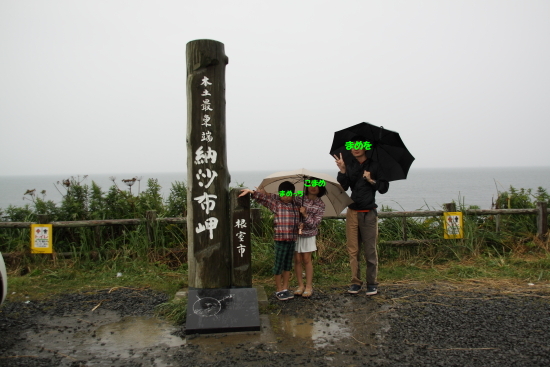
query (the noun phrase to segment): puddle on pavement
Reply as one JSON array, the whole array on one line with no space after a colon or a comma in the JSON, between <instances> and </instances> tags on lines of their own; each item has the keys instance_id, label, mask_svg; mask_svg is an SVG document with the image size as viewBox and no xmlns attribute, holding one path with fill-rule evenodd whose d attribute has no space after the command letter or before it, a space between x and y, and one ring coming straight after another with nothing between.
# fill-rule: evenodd
<instances>
[{"instance_id":1,"label":"puddle on pavement","mask_svg":"<svg viewBox=\"0 0 550 367\"><path fill-rule=\"evenodd\" d=\"M43 320L41 329L27 331L25 343L19 346L21 355L25 350L29 353L39 351L50 351L55 350L71 359L110 358L124 358L140 356L146 351L161 347L167 348L180 346L186 343L184 339L171 334L177 329L169 323L154 317L132 316L121 318L113 312L109 311L98 315L84 315L76 320L72 317L56 317Z\"/></svg>"},{"instance_id":2,"label":"puddle on pavement","mask_svg":"<svg viewBox=\"0 0 550 367\"><path fill-rule=\"evenodd\" d=\"M332 320L322 319L315 321L313 319L291 316L279 316L276 320L272 320L274 323L273 328L283 335L283 339L296 338L306 342L308 344L312 344L313 347L320 348L338 341L351 335L350 329L344 320Z\"/></svg>"},{"instance_id":3,"label":"puddle on pavement","mask_svg":"<svg viewBox=\"0 0 550 367\"><path fill-rule=\"evenodd\" d=\"M143 349L160 345L165 345L168 347L175 347L186 343L179 337L170 334L176 330L172 325L156 318L138 317L125 317L121 321L101 326L96 331L96 341L99 337L101 344L91 344L91 349L98 353L117 354L121 354L121 357L127 357L127 351L131 349Z\"/></svg>"},{"instance_id":4,"label":"puddle on pavement","mask_svg":"<svg viewBox=\"0 0 550 367\"><path fill-rule=\"evenodd\" d=\"M197 337L187 337L187 344L200 345L208 353L239 347L250 348L261 343L280 351L289 351L299 349L303 347L314 348L321 348L337 344L341 341L351 340L355 343L374 346L380 343L389 328L389 322L381 315L389 311L387 306L380 307L373 305L351 313L344 314L337 318L333 317L329 319L320 317L314 319L305 317L284 315L260 315L262 331L258 332L217 334L201 335Z\"/></svg>"},{"instance_id":5,"label":"puddle on pavement","mask_svg":"<svg viewBox=\"0 0 550 367\"><path fill-rule=\"evenodd\" d=\"M201 346L203 352L210 354L226 350L238 348L252 348L256 345L263 344L269 349L290 352L302 347L319 348L335 343L344 338L351 337L350 328L345 324L345 320L334 321L325 319L316 321L307 318L283 315L274 316L260 315L261 327L261 332L246 332L211 334L206 334L195 337L188 337L187 344Z\"/></svg>"}]
</instances>

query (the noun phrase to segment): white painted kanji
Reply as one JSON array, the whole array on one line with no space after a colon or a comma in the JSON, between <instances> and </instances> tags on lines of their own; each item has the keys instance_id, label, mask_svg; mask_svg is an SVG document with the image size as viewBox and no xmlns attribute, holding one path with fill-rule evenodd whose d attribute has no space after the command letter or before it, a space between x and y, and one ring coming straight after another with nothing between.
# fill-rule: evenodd
<instances>
[{"instance_id":1,"label":"white painted kanji","mask_svg":"<svg viewBox=\"0 0 550 367\"><path fill-rule=\"evenodd\" d=\"M201 141L212 142L213 140L213 139L212 135L210 131L206 131L201 133Z\"/></svg>"},{"instance_id":2,"label":"white painted kanji","mask_svg":"<svg viewBox=\"0 0 550 367\"><path fill-rule=\"evenodd\" d=\"M209 78L205 76L204 76L201 82L201 86L208 87L210 85L211 85L213 84L209 82Z\"/></svg>"},{"instance_id":3,"label":"white painted kanji","mask_svg":"<svg viewBox=\"0 0 550 367\"><path fill-rule=\"evenodd\" d=\"M246 232L241 231L237 233L236 232L236 237L240 238L239 239L239 242L243 242L244 240L244 238L246 234Z\"/></svg>"},{"instance_id":4,"label":"white painted kanji","mask_svg":"<svg viewBox=\"0 0 550 367\"><path fill-rule=\"evenodd\" d=\"M210 124L209 123L210 119L211 121L211 117L209 115L205 114L202 119L203 123L201 124L206 127L210 127L212 125Z\"/></svg>"},{"instance_id":5,"label":"white painted kanji","mask_svg":"<svg viewBox=\"0 0 550 367\"><path fill-rule=\"evenodd\" d=\"M204 99L202 105L201 104L202 111L213 111L213 110L210 105L211 103L209 99Z\"/></svg>"},{"instance_id":6,"label":"white painted kanji","mask_svg":"<svg viewBox=\"0 0 550 367\"><path fill-rule=\"evenodd\" d=\"M196 150L195 155L195 164L202 164L206 163L210 160L211 163L215 163L217 158L217 152L209 147L208 148L206 152L203 151L203 146L201 146Z\"/></svg>"},{"instance_id":7,"label":"white painted kanji","mask_svg":"<svg viewBox=\"0 0 550 367\"><path fill-rule=\"evenodd\" d=\"M244 228L248 227L246 225L246 219L237 219L236 224L235 222L235 227L238 228Z\"/></svg>"},{"instance_id":8,"label":"white painted kanji","mask_svg":"<svg viewBox=\"0 0 550 367\"><path fill-rule=\"evenodd\" d=\"M204 226L202 223L198 223L198 225L196 228L196 233L200 233L206 230L209 230L209 238L213 240L213 230L217 228L218 220L218 219L214 217L210 217L205 221Z\"/></svg>"},{"instance_id":9,"label":"white painted kanji","mask_svg":"<svg viewBox=\"0 0 550 367\"><path fill-rule=\"evenodd\" d=\"M202 180L202 178L208 178L209 180L207 184L206 185L202 182L198 182L199 186L206 188L209 188L213 181L218 175L217 172L209 169L207 169L204 171L200 168L197 174L196 173L196 177L198 180Z\"/></svg>"},{"instance_id":10,"label":"white painted kanji","mask_svg":"<svg viewBox=\"0 0 550 367\"><path fill-rule=\"evenodd\" d=\"M214 210L216 203L213 199L217 199L217 195L209 194L205 192L204 193L204 194L198 197L195 197L194 200L197 200L203 210L208 214L209 214L211 210Z\"/></svg>"},{"instance_id":11,"label":"white painted kanji","mask_svg":"<svg viewBox=\"0 0 550 367\"><path fill-rule=\"evenodd\" d=\"M242 258L246 250L246 246L242 245L244 244L239 244L241 245L237 246L238 251L240 254Z\"/></svg>"}]
</instances>

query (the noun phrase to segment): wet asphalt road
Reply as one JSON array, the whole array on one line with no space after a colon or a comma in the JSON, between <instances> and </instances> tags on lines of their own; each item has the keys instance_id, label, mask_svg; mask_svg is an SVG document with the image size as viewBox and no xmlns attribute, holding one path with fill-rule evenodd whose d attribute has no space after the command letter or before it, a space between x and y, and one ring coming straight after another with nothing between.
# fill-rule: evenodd
<instances>
[{"instance_id":1,"label":"wet asphalt road","mask_svg":"<svg viewBox=\"0 0 550 367\"><path fill-rule=\"evenodd\" d=\"M185 328L172 326L152 317L153 307L168 300L166 295L146 289L115 288L75 294L66 294L51 300L7 303L0 308L0 366L286 366L290 365L325 366L550 366L550 287L546 285L527 286L507 284L496 285L473 282L460 284L440 283L409 283L381 285L379 296L347 295L344 286L316 291L311 299L295 299L280 303L271 296L269 314L261 317L262 331L253 333L202 335L185 335Z\"/></svg>"}]
</instances>

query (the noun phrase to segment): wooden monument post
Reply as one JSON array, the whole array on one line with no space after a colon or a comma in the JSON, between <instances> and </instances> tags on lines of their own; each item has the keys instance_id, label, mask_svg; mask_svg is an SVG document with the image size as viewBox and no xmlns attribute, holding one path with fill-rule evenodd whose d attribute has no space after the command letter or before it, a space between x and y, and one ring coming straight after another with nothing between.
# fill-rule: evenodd
<instances>
[{"instance_id":1,"label":"wooden monument post","mask_svg":"<svg viewBox=\"0 0 550 367\"><path fill-rule=\"evenodd\" d=\"M189 263L188 280L190 288L218 288L229 287L231 283L231 257L229 215L229 189L230 177L227 166L226 140L225 87L225 68L228 60L222 43L211 40L196 40L188 43L186 48L187 58L187 164L188 202L187 209L188 255Z\"/></svg>"},{"instance_id":2,"label":"wooden monument post","mask_svg":"<svg viewBox=\"0 0 550 367\"><path fill-rule=\"evenodd\" d=\"M241 189L232 189L230 193L230 206L231 210L230 217L230 221L232 228L232 242L231 247L232 251L232 268L231 275L232 281L231 283L233 287L240 287L247 288L252 287L251 246L251 232L252 228L250 206L250 195L239 197Z\"/></svg>"},{"instance_id":3,"label":"wooden monument post","mask_svg":"<svg viewBox=\"0 0 550 367\"><path fill-rule=\"evenodd\" d=\"M238 192L234 191L233 209L230 217L229 185L230 177L227 166L225 98L225 67L228 62L223 43L211 40L198 40L187 43L187 162L188 180L187 191L188 275L189 288L187 310L186 333L211 333L233 331L260 331L260 322L256 289L251 288L250 247L250 220L249 197L236 199Z\"/></svg>"}]
</instances>

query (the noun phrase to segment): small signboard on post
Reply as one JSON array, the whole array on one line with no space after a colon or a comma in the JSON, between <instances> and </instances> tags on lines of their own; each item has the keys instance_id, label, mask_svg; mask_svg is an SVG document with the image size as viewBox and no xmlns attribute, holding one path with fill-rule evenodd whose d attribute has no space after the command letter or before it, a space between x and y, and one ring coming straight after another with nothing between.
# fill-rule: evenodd
<instances>
[{"instance_id":1,"label":"small signboard on post","mask_svg":"<svg viewBox=\"0 0 550 367\"><path fill-rule=\"evenodd\" d=\"M40 253L51 254L53 251L52 238L53 234L52 225L50 224L31 224L31 231L30 235L31 243L31 253Z\"/></svg>"},{"instance_id":2,"label":"small signboard on post","mask_svg":"<svg viewBox=\"0 0 550 367\"><path fill-rule=\"evenodd\" d=\"M444 239L459 239L463 238L463 218L461 212L444 212Z\"/></svg>"}]
</instances>

